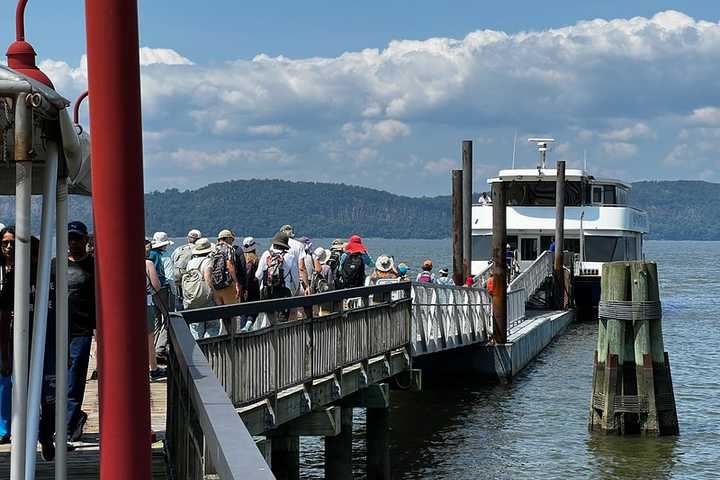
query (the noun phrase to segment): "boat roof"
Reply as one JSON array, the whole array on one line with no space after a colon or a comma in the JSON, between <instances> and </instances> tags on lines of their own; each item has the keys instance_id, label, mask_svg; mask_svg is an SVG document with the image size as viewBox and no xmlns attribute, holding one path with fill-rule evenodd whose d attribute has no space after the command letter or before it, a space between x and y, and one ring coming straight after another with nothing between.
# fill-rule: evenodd
<instances>
[{"instance_id":1,"label":"boat roof","mask_svg":"<svg viewBox=\"0 0 720 480\"><path fill-rule=\"evenodd\" d=\"M557 175L557 170L549 168L540 169L536 168L527 168L523 169L510 169L500 170L498 176L486 180L489 184L501 182L518 181L556 181ZM577 181L586 180L596 184L600 183L605 184L611 184L623 186L629 189L630 185L620 180L605 178L596 178L583 169L566 169L565 176L566 180L571 181Z\"/></svg>"}]
</instances>

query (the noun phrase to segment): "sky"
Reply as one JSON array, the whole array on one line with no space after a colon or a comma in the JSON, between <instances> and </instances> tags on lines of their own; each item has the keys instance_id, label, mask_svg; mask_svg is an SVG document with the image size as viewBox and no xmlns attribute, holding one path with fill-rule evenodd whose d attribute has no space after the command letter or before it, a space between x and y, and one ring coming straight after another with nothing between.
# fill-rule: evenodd
<instances>
[{"instance_id":1,"label":"sky","mask_svg":"<svg viewBox=\"0 0 720 480\"><path fill-rule=\"evenodd\" d=\"M450 170L461 166L461 140L474 140L475 191L483 190L486 178L511 165L514 139L517 135L516 166L534 167L537 155L526 138L547 135L557 139L549 160L566 160L569 167L582 167L584 157L593 175L627 180L698 179L720 182L720 7L715 1L614 1L580 2L576 0L482 2L342 1L206 2L179 0L140 0L145 190L190 189L229 179L264 178L349 183L415 196L447 194L450 190ZM40 66L64 96L72 100L87 87L83 1L30 0L26 14L26 36L38 53ZM6 28L0 29L0 44L10 45L14 37L14 1L4 1L0 9Z\"/></svg>"}]
</instances>

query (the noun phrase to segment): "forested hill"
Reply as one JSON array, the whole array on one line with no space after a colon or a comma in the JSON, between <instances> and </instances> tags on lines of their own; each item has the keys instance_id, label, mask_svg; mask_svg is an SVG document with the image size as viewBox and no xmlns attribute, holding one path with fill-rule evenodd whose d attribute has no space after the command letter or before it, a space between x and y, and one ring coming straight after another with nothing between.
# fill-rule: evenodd
<instances>
[{"instance_id":1,"label":"forested hill","mask_svg":"<svg viewBox=\"0 0 720 480\"><path fill-rule=\"evenodd\" d=\"M367 188L334 184L269 180L237 180L214 184L192 191L169 190L147 194L145 198L147 232L166 231L172 236L184 236L190 227L197 228L209 235L215 235L220 229L230 227L240 234L261 237L271 236L285 223L294 224L297 232L315 237L344 237L354 233L370 237L401 238L445 238L450 236L451 218L450 196L416 198L406 197ZM720 240L720 184L697 181L672 181L650 182L645 181L632 184L631 204L650 213L651 238L675 240L685 239L706 240ZM71 219L79 219L91 223L90 199L71 197ZM0 223L13 223L14 203L11 197L0 197ZM40 210L38 199L33 198L34 231L39 231Z\"/></svg>"}]
</instances>

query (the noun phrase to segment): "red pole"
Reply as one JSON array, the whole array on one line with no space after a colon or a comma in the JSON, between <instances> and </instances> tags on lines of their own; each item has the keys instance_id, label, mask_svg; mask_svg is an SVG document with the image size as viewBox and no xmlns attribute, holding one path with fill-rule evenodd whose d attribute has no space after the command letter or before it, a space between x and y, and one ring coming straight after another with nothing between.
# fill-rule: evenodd
<instances>
[{"instance_id":1,"label":"red pole","mask_svg":"<svg viewBox=\"0 0 720 480\"><path fill-rule=\"evenodd\" d=\"M97 250L96 255L98 300L98 341L100 394L100 479L105 480L149 480L151 475L150 419L147 346L145 311L144 237L144 219L138 28L137 2L129 0L88 0L86 4L87 43L91 122L93 171L92 176L93 201Z\"/></svg>"}]
</instances>

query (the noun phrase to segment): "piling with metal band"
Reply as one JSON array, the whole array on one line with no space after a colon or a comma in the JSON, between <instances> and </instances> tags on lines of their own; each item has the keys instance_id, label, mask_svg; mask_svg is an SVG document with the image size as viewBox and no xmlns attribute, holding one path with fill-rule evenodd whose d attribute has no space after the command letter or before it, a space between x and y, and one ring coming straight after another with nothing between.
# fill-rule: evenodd
<instances>
[{"instance_id":1,"label":"piling with metal band","mask_svg":"<svg viewBox=\"0 0 720 480\"><path fill-rule=\"evenodd\" d=\"M93 136L92 149L93 168L92 183L96 241L96 268L100 413L100 476L102 480L149 479L151 474L150 416L145 308L144 237L142 149L137 2L124 0L95 0L86 2L87 45L91 128Z\"/></svg>"},{"instance_id":2,"label":"piling with metal band","mask_svg":"<svg viewBox=\"0 0 720 480\"><path fill-rule=\"evenodd\" d=\"M464 285L465 279L463 260L463 198L462 194L463 188L463 170L452 170L452 219L453 225L452 229L453 235L453 277L455 284L459 286Z\"/></svg>"},{"instance_id":3,"label":"piling with metal band","mask_svg":"<svg viewBox=\"0 0 720 480\"><path fill-rule=\"evenodd\" d=\"M464 268L463 283L466 277L471 274L472 256L472 224L473 168L473 152L472 141L466 140L462 142L462 155L463 165L462 188L463 192L462 196L463 232L463 248L463 264Z\"/></svg>"},{"instance_id":4,"label":"piling with metal band","mask_svg":"<svg viewBox=\"0 0 720 480\"><path fill-rule=\"evenodd\" d=\"M493 236L492 241L493 263L493 281L494 285L492 301L493 309L493 338L496 343L502 344L507 342L507 280L506 247L507 238L506 223L506 191L505 184L501 182L492 183L493 221Z\"/></svg>"},{"instance_id":5,"label":"piling with metal band","mask_svg":"<svg viewBox=\"0 0 720 480\"><path fill-rule=\"evenodd\" d=\"M661 324L661 312L656 263L638 261L607 263L603 265L601 302L599 306L598 341L593 370L593 388L588 426L591 431L619 434L675 435L679 431L668 356L664 349Z\"/></svg>"},{"instance_id":6,"label":"piling with metal band","mask_svg":"<svg viewBox=\"0 0 720 480\"><path fill-rule=\"evenodd\" d=\"M565 200L565 175L566 165L565 161L558 161L556 169L556 207L555 246L553 276L554 293L553 297L555 308L560 309L565 309L565 278L563 264L564 234Z\"/></svg>"}]
</instances>

